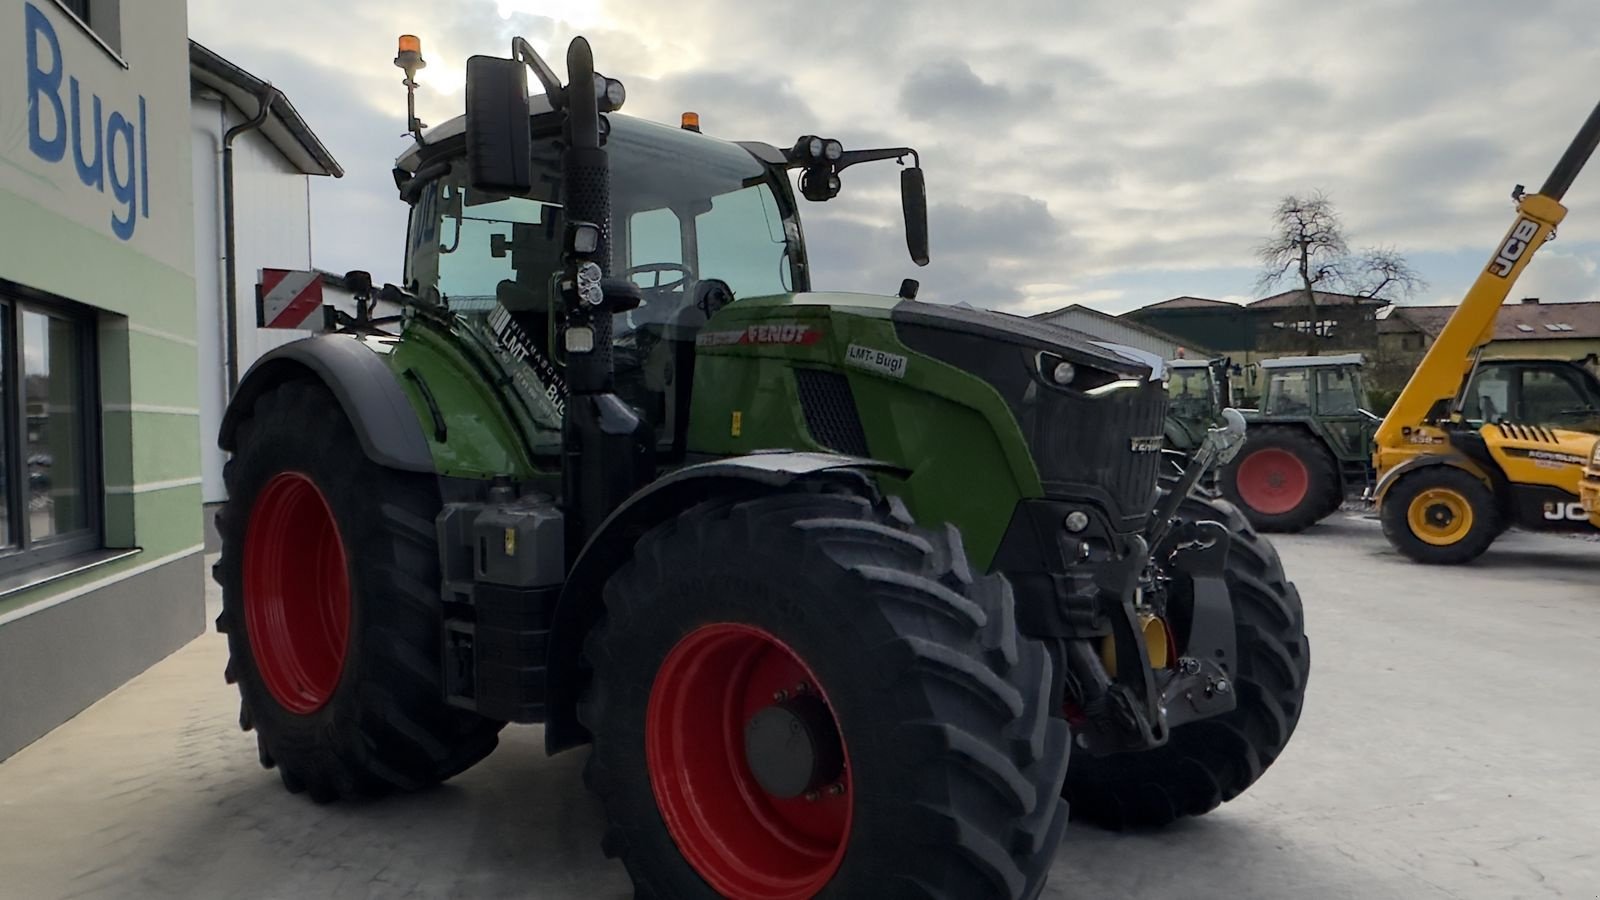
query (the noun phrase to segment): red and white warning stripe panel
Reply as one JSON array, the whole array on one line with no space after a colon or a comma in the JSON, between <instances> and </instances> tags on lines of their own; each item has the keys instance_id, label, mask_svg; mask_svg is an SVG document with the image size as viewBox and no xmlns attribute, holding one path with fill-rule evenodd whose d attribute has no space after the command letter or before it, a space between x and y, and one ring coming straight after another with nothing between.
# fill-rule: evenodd
<instances>
[{"instance_id":1,"label":"red and white warning stripe panel","mask_svg":"<svg viewBox=\"0 0 1600 900\"><path fill-rule=\"evenodd\" d=\"M262 268L258 282L258 326L266 328L300 329L308 319L319 310L323 302L323 288L321 273L313 271ZM320 324L320 320L310 323L313 328Z\"/></svg>"}]
</instances>

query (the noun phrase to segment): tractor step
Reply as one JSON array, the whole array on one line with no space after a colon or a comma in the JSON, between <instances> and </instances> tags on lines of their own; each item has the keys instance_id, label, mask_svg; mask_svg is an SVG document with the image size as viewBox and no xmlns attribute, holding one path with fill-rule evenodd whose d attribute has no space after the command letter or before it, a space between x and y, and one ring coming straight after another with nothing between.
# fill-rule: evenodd
<instances>
[{"instance_id":1,"label":"tractor step","mask_svg":"<svg viewBox=\"0 0 1600 900\"><path fill-rule=\"evenodd\" d=\"M493 719L524 724L545 721L550 622L560 595L565 566L564 517L547 497L512 498L501 495L499 504L448 503L437 520L445 609L442 636L443 683L446 702Z\"/></svg>"}]
</instances>

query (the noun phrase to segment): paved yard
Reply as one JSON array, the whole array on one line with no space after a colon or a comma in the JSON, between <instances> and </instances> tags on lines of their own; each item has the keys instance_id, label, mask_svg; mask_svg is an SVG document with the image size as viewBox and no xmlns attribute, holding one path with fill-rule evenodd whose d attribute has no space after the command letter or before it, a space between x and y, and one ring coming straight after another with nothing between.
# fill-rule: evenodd
<instances>
[{"instance_id":1,"label":"paved yard","mask_svg":"<svg viewBox=\"0 0 1600 900\"><path fill-rule=\"evenodd\" d=\"M1423 569L1394 556L1371 520L1349 515L1277 542L1307 602L1314 665L1307 711L1286 755L1249 794L1205 818L1156 834L1126 836L1073 827L1057 858L1047 897L1382 898L1600 896L1600 716L1595 713L1595 662L1600 633L1600 542L1511 534L1475 566L1452 570ZM254 738L237 730L237 696L220 678L226 651L219 635L208 634L0 766L0 898L276 898L525 897L598 899L630 895L625 874L599 853L599 809L579 785L582 751L546 760L537 728L512 729L490 760L438 790L374 804L319 806L285 792L255 761Z\"/></svg>"}]
</instances>

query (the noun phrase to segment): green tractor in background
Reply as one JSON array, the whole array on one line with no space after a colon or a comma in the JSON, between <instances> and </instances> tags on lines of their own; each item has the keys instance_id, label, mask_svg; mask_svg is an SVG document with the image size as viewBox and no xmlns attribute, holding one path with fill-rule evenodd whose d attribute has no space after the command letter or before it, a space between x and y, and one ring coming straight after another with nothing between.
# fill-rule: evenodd
<instances>
[{"instance_id":1,"label":"green tractor in background","mask_svg":"<svg viewBox=\"0 0 1600 900\"><path fill-rule=\"evenodd\" d=\"M1359 497L1373 482L1371 457L1373 437L1381 417L1373 414L1362 377L1363 357L1359 354L1272 358L1259 363L1266 383L1259 409L1242 411L1249 427L1245 447L1217 476L1222 495L1237 506L1258 530L1275 532L1300 532L1339 509L1347 497Z\"/></svg>"},{"instance_id":2,"label":"green tractor in background","mask_svg":"<svg viewBox=\"0 0 1600 900\"><path fill-rule=\"evenodd\" d=\"M1026 898L1039 894L1069 814L1114 827L1160 825L1206 812L1244 792L1283 751L1300 715L1310 665L1301 602L1271 546L1231 507L1190 492L1197 478L1237 449L1243 423L1210 429L1189 468L1164 480L1158 468L1166 393L1148 365L1029 319L914 301L911 281L895 296L814 294L791 175L809 201L832 199L851 164L918 157L912 148L857 151L809 134L788 147L727 141L622 115L623 86L598 74L581 37L567 50L568 85L520 38L511 57L468 60L465 116L424 132L394 171L411 213L403 283L374 293L404 308L397 319L370 319L371 290L334 332L293 342L262 357L243 380L221 426L229 499L219 518L227 680L241 690L241 723L287 788L321 802L422 789L461 773L489 754L506 723L542 723L548 753L590 745L585 777L609 820L602 847L625 864L641 896ZM919 265L928 259L922 171L901 171L908 250ZM398 60L412 89L421 54L413 38Z\"/></svg>"}]
</instances>

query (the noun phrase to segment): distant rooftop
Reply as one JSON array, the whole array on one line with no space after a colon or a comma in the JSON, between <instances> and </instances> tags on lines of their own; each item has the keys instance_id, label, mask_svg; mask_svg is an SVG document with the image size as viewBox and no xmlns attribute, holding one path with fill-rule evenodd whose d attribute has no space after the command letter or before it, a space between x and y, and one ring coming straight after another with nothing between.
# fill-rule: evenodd
<instances>
[{"instance_id":1,"label":"distant rooftop","mask_svg":"<svg viewBox=\"0 0 1600 900\"><path fill-rule=\"evenodd\" d=\"M1180 296L1148 305L1132 311L1136 313L1157 310L1192 309L1223 307L1230 307L1237 308L1238 304L1213 299L1190 296Z\"/></svg>"},{"instance_id":2,"label":"distant rooftop","mask_svg":"<svg viewBox=\"0 0 1600 900\"><path fill-rule=\"evenodd\" d=\"M1493 340L1600 339L1600 302L1542 303L1536 298L1526 298L1519 302L1506 304L1500 310L1495 323ZM1398 306L1380 326L1381 333L1402 333L1419 332L1436 338L1457 306L1442 306Z\"/></svg>"},{"instance_id":3,"label":"distant rooftop","mask_svg":"<svg viewBox=\"0 0 1600 900\"><path fill-rule=\"evenodd\" d=\"M1389 301L1371 297L1332 292L1313 291L1315 302L1319 307L1330 306L1355 306L1362 305L1387 306ZM1304 305L1304 296L1301 290L1289 290L1250 302L1245 306L1255 309L1286 308Z\"/></svg>"}]
</instances>

